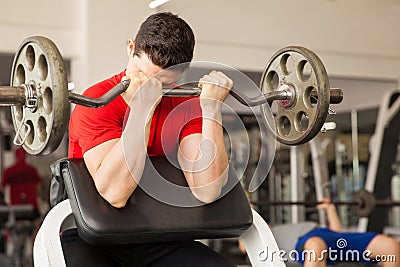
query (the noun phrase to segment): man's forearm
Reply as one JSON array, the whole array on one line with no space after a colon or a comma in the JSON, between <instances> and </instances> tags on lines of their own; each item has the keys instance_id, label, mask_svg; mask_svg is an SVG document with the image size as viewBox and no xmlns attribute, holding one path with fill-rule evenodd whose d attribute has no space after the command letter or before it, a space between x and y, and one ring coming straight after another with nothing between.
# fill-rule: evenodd
<instances>
[{"instance_id":1,"label":"man's forearm","mask_svg":"<svg viewBox=\"0 0 400 267\"><path fill-rule=\"evenodd\" d=\"M102 161L94 176L95 183L99 193L113 205L117 207L124 206L129 197L135 189L142 175L146 159L147 151L147 143L149 135L151 119L153 112L149 112L149 116L144 117L139 103L131 111L124 130L121 137Z\"/></svg>"},{"instance_id":2,"label":"man's forearm","mask_svg":"<svg viewBox=\"0 0 400 267\"><path fill-rule=\"evenodd\" d=\"M224 140L222 124L222 117L220 109L203 109L203 117L202 140L198 152L197 160L193 163L193 185L198 195L203 195L206 201L207 202L211 201L218 197L220 194L222 186L226 184L228 171L228 159Z\"/></svg>"},{"instance_id":3,"label":"man's forearm","mask_svg":"<svg viewBox=\"0 0 400 267\"><path fill-rule=\"evenodd\" d=\"M148 111L146 118L139 114L142 113L143 115L144 110L139 108L132 112L129 116L126 126L122 135L123 148L123 152L125 159L126 166L129 170L132 176L138 183L142 175L147 155L147 146L149 137L151 121L152 117L154 111Z\"/></svg>"},{"instance_id":4,"label":"man's forearm","mask_svg":"<svg viewBox=\"0 0 400 267\"><path fill-rule=\"evenodd\" d=\"M340 218L338 214L335 206L333 206L326 209L327 217L329 225L329 229L333 231L339 232L342 231L342 227Z\"/></svg>"}]
</instances>

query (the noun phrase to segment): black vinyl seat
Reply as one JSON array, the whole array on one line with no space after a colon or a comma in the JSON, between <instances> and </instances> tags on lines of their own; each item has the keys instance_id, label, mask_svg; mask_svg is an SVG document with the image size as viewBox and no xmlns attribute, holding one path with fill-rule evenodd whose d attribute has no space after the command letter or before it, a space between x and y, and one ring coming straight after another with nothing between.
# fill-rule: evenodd
<instances>
[{"instance_id":1,"label":"black vinyl seat","mask_svg":"<svg viewBox=\"0 0 400 267\"><path fill-rule=\"evenodd\" d=\"M100 196L96 189L93 181L82 159L66 159L59 161L60 169L79 235L87 242L93 244L119 244L181 240L240 237L252 225L253 215L246 196L234 171L230 165L228 184L223 188L222 197L212 203L205 205L193 197L187 185L183 172L172 164L165 158L148 158L140 185L135 190L125 207L119 209L112 206ZM184 206L168 204L152 196L161 194L171 200L183 201ZM154 188L154 192L149 189Z\"/></svg>"}]
</instances>

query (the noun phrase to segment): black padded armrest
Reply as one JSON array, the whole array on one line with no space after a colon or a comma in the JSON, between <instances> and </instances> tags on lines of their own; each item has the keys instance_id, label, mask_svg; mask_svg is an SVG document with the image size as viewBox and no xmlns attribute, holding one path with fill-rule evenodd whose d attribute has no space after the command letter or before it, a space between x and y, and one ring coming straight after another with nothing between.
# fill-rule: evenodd
<instances>
[{"instance_id":1,"label":"black padded armrest","mask_svg":"<svg viewBox=\"0 0 400 267\"><path fill-rule=\"evenodd\" d=\"M73 159L63 160L61 167L67 193L75 219L80 237L90 244L121 244L181 240L238 237L252 225L252 213L244 192L234 171L230 169L228 182L224 189L226 194L221 198L207 205L195 206L201 203L193 197L188 188L182 193L182 189L175 186L167 186L167 191L163 187L166 179L177 185L187 185L183 173L164 158L153 158L147 161L141 182L141 187L137 187L125 207L119 209L112 206L100 196L96 189L93 181L82 159ZM170 196L172 201L177 199L177 192L181 193L182 201L189 204L185 207L174 206L155 199L146 192L160 196L160 192L164 192L166 197ZM158 190L154 194L148 190L151 186ZM174 188L180 189L174 193Z\"/></svg>"}]
</instances>

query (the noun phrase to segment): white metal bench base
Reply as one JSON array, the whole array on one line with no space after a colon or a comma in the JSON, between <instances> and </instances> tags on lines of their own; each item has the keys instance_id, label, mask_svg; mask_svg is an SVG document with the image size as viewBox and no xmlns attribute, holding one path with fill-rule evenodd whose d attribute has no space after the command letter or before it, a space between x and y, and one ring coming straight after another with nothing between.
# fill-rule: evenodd
<instances>
[{"instance_id":1,"label":"white metal bench base","mask_svg":"<svg viewBox=\"0 0 400 267\"><path fill-rule=\"evenodd\" d=\"M72 212L69 200L64 200L52 209L49 212L45 218L39 231L35 239L33 253L35 267L66 267L59 234L62 230L63 223L72 218ZM284 262L279 257L279 250L276 242L268 225L256 211L252 210L253 216L253 224L240 238L246 249L248 256L253 267L269 266L278 267L285 266Z\"/></svg>"}]
</instances>

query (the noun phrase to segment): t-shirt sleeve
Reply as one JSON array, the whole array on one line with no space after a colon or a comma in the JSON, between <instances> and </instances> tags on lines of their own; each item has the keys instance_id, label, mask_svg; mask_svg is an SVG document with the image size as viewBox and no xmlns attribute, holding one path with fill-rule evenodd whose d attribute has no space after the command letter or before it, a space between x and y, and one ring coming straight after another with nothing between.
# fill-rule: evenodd
<instances>
[{"instance_id":1,"label":"t-shirt sleeve","mask_svg":"<svg viewBox=\"0 0 400 267\"><path fill-rule=\"evenodd\" d=\"M100 108L90 108L82 106L76 106L71 118L71 123L70 128L78 141L83 153L100 144L113 139L121 137L123 129L123 121L125 113L121 106L122 103L116 99L114 101Z\"/></svg>"},{"instance_id":2,"label":"t-shirt sleeve","mask_svg":"<svg viewBox=\"0 0 400 267\"><path fill-rule=\"evenodd\" d=\"M179 140L180 143L186 136L193 134L202 133L202 111L200 105L199 98L193 98L190 100L185 102L188 104L188 119L185 120L189 122L187 122L182 129L180 133Z\"/></svg>"}]
</instances>

